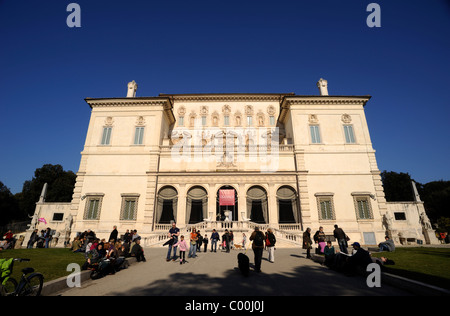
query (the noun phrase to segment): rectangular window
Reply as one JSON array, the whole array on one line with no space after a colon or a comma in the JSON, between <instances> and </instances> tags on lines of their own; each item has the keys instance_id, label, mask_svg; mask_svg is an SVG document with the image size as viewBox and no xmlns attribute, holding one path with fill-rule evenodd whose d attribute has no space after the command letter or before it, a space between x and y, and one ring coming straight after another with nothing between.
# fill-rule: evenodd
<instances>
[{"instance_id":1,"label":"rectangular window","mask_svg":"<svg viewBox=\"0 0 450 316\"><path fill-rule=\"evenodd\" d=\"M207 122L207 120L206 116L202 116L202 126L206 126Z\"/></svg>"},{"instance_id":2,"label":"rectangular window","mask_svg":"<svg viewBox=\"0 0 450 316\"><path fill-rule=\"evenodd\" d=\"M275 125L275 117L274 116L270 116L269 118L270 122L270 125L273 126Z\"/></svg>"},{"instance_id":3,"label":"rectangular window","mask_svg":"<svg viewBox=\"0 0 450 316\"><path fill-rule=\"evenodd\" d=\"M356 143L354 135L353 126L351 125L344 125L344 130L346 143L351 144Z\"/></svg>"},{"instance_id":4,"label":"rectangular window","mask_svg":"<svg viewBox=\"0 0 450 316\"><path fill-rule=\"evenodd\" d=\"M224 117L224 124L225 126L229 126L229 116L227 115L225 116Z\"/></svg>"},{"instance_id":5,"label":"rectangular window","mask_svg":"<svg viewBox=\"0 0 450 316\"><path fill-rule=\"evenodd\" d=\"M406 214L403 212L394 212L395 221L396 220L406 220Z\"/></svg>"},{"instance_id":6,"label":"rectangular window","mask_svg":"<svg viewBox=\"0 0 450 316\"><path fill-rule=\"evenodd\" d=\"M145 127L136 127L135 131L135 135L134 144L137 145L141 145L143 144L144 128Z\"/></svg>"},{"instance_id":7,"label":"rectangular window","mask_svg":"<svg viewBox=\"0 0 450 316\"><path fill-rule=\"evenodd\" d=\"M371 211L369 199L366 197L355 197L355 202L357 215L358 219L373 219Z\"/></svg>"},{"instance_id":8,"label":"rectangular window","mask_svg":"<svg viewBox=\"0 0 450 316\"><path fill-rule=\"evenodd\" d=\"M110 145L110 141L112 129L112 127L104 127L102 136L101 145Z\"/></svg>"},{"instance_id":9,"label":"rectangular window","mask_svg":"<svg viewBox=\"0 0 450 316\"><path fill-rule=\"evenodd\" d=\"M102 197L98 196L90 196L92 197L88 197L86 204L84 218L86 220L98 220L100 216L100 209L101 207Z\"/></svg>"},{"instance_id":10,"label":"rectangular window","mask_svg":"<svg viewBox=\"0 0 450 316\"><path fill-rule=\"evenodd\" d=\"M317 125L310 125L311 141L313 144L317 144L321 143L320 133L319 130L319 126Z\"/></svg>"},{"instance_id":11,"label":"rectangular window","mask_svg":"<svg viewBox=\"0 0 450 316\"><path fill-rule=\"evenodd\" d=\"M252 126L252 116L247 116L247 124L248 126Z\"/></svg>"},{"instance_id":12,"label":"rectangular window","mask_svg":"<svg viewBox=\"0 0 450 316\"><path fill-rule=\"evenodd\" d=\"M184 116L179 116L178 121L178 126L184 126Z\"/></svg>"},{"instance_id":13,"label":"rectangular window","mask_svg":"<svg viewBox=\"0 0 450 316\"><path fill-rule=\"evenodd\" d=\"M314 195L317 197L317 202L319 214L319 219L322 220L334 220L333 201L333 196L329 193L326 194L322 193L318 193Z\"/></svg>"},{"instance_id":14,"label":"rectangular window","mask_svg":"<svg viewBox=\"0 0 450 316\"><path fill-rule=\"evenodd\" d=\"M133 195L133 196L126 195L128 196L126 196L122 195L122 204L120 216L120 220L124 220L135 221L136 219L137 212L138 196Z\"/></svg>"},{"instance_id":15,"label":"rectangular window","mask_svg":"<svg viewBox=\"0 0 450 316\"><path fill-rule=\"evenodd\" d=\"M63 221L64 217L64 213L55 213L54 212L52 221Z\"/></svg>"}]
</instances>

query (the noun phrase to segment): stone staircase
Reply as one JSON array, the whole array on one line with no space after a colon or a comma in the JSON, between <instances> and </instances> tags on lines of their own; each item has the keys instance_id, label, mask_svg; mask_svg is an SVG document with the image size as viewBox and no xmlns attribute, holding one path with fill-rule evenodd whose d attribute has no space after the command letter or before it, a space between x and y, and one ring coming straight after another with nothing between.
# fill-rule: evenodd
<instances>
[{"instance_id":1,"label":"stone staircase","mask_svg":"<svg viewBox=\"0 0 450 316\"><path fill-rule=\"evenodd\" d=\"M302 237L302 233L300 229L300 224L293 224L279 225L278 229L268 224L259 224L249 221L204 221L196 224L190 224L180 228L180 235L184 235L187 239L194 228L201 233L202 236L207 235L209 240L214 228L221 236L226 232L224 230L233 231L234 239L234 244L242 245L243 235L244 233L247 238L247 248L250 242L249 239L256 226L263 232L266 232L268 228L272 228L277 241L275 246L279 248L301 247ZM171 228L171 224L159 224L155 226L155 231L149 235L142 237L143 246L148 248L155 247L161 247L168 239L168 232Z\"/></svg>"}]
</instances>

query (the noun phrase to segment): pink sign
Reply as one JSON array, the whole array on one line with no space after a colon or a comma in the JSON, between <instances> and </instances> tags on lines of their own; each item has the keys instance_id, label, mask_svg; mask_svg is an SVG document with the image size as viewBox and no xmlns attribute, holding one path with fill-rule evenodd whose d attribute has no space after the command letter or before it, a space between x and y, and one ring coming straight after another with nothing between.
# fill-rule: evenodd
<instances>
[{"instance_id":1,"label":"pink sign","mask_svg":"<svg viewBox=\"0 0 450 316\"><path fill-rule=\"evenodd\" d=\"M234 206L235 204L235 190L233 189L223 189L219 190L219 205L222 206L230 206L228 205Z\"/></svg>"}]
</instances>

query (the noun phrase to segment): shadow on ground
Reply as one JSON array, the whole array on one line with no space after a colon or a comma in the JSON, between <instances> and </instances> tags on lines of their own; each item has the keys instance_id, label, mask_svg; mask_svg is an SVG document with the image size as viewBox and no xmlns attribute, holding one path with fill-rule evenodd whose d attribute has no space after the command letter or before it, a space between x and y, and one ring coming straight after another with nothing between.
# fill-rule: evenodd
<instances>
[{"instance_id":1,"label":"shadow on ground","mask_svg":"<svg viewBox=\"0 0 450 316\"><path fill-rule=\"evenodd\" d=\"M302 265L290 270L290 272L272 273L257 273L252 270L248 277L242 276L237 266L224 272L222 277L212 277L208 274L187 272L171 274L163 279L153 281L145 286L135 287L126 293L131 296L264 296L333 295L408 295L386 285L379 288L368 288L365 278L358 276L348 277L319 265ZM119 292L113 292L109 295L119 295L124 294Z\"/></svg>"}]
</instances>

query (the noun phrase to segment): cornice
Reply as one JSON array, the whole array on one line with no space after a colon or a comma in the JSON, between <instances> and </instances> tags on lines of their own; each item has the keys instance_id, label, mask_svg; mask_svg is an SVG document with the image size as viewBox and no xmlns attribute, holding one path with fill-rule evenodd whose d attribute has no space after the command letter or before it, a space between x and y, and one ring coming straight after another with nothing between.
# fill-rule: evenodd
<instances>
[{"instance_id":1,"label":"cornice","mask_svg":"<svg viewBox=\"0 0 450 316\"><path fill-rule=\"evenodd\" d=\"M168 108L172 108L171 100L167 97L142 97L138 98L84 98L91 108L98 107L108 107L131 106L153 106L158 105L162 106L166 109Z\"/></svg>"},{"instance_id":2,"label":"cornice","mask_svg":"<svg viewBox=\"0 0 450 316\"><path fill-rule=\"evenodd\" d=\"M288 112L291 106L300 105L311 105L315 106L322 105L358 105L364 107L366 103L370 100L371 96L367 95L368 96L308 96L297 95L293 96L285 96L281 102L280 107L279 121L284 124Z\"/></svg>"},{"instance_id":3,"label":"cornice","mask_svg":"<svg viewBox=\"0 0 450 316\"><path fill-rule=\"evenodd\" d=\"M294 95L293 93L281 94L272 94L267 94L180 94L176 95L160 94L160 96L170 97L173 100L179 102L234 102L260 102L264 101L271 102L281 102L284 96L290 95Z\"/></svg>"}]
</instances>

